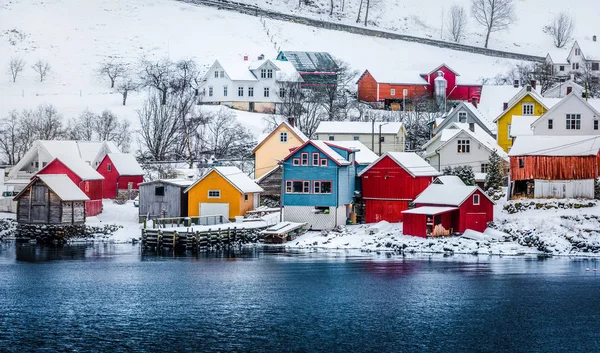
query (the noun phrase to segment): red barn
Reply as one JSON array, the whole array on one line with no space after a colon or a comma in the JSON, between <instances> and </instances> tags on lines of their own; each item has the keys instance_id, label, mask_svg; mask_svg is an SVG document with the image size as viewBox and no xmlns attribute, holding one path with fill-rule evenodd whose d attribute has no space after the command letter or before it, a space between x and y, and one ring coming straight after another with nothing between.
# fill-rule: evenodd
<instances>
[{"instance_id":1,"label":"red barn","mask_svg":"<svg viewBox=\"0 0 600 353\"><path fill-rule=\"evenodd\" d=\"M103 198L108 199L115 199L120 190L139 190L138 185L143 182L143 178L144 172L135 158L132 154L116 153L109 153L101 161L96 170L104 177Z\"/></svg>"},{"instance_id":2,"label":"red barn","mask_svg":"<svg viewBox=\"0 0 600 353\"><path fill-rule=\"evenodd\" d=\"M403 211L404 220L403 229L403 234L421 237L445 235L449 235L455 232L462 233L469 229L482 232L487 228L487 224L493 220L493 213L494 203L478 186L471 186L432 184L414 200L416 208L409 210Z\"/></svg>"},{"instance_id":3,"label":"red barn","mask_svg":"<svg viewBox=\"0 0 600 353\"><path fill-rule=\"evenodd\" d=\"M86 217L94 216L102 212L102 199L103 177L87 163L80 159L69 156L65 156L54 159L36 174L65 174L81 189L90 200L85 202Z\"/></svg>"},{"instance_id":4,"label":"red barn","mask_svg":"<svg viewBox=\"0 0 600 353\"><path fill-rule=\"evenodd\" d=\"M439 74L440 71L447 82L446 95L446 99L449 101L455 100L466 101L470 101L474 98L480 99L482 86L482 84L465 82L460 78L458 73L445 64L443 64L428 73L422 74L422 76L429 85L428 87L430 96L433 97L434 93L434 80Z\"/></svg>"},{"instance_id":5,"label":"red barn","mask_svg":"<svg viewBox=\"0 0 600 353\"><path fill-rule=\"evenodd\" d=\"M441 174L415 153L410 152L387 152L358 174L362 183L362 195L365 202L365 221L370 224L384 220L390 222L402 222L402 211L407 210L409 202L411 202L432 183L433 178Z\"/></svg>"},{"instance_id":6,"label":"red barn","mask_svg":"<svg viewBox=\"0 0 600 353\"><path fill-rule=\"evenodd\" d=\"M398 108L405 103L406 98L408 104L412 99L430 96L428 84L418 73L404 72L399 72L385 73L379 72L375 69L369 69L362 74L358 81L358 99L362 101L371 102L383 102L386 108L392 107L396 104ZM405 88L408 92L405 98L403 93Z\"/></svg>"}]
</instances>

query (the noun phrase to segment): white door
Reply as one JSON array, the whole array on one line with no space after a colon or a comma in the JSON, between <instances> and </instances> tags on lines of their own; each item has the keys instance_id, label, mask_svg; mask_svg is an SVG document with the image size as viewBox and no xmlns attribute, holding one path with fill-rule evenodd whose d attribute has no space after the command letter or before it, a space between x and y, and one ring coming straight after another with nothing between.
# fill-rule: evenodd
<instances>
[{"instance_id":1,"label":"white door","mask_svg":"<svg viewBox=\"0 0 600 353\"><path fill-rule=\"evenodd\" d=\"M200 203L200 216L207 216L222 215L228 219L229 217L229 203Z\"/></svg>"}]
</instances>

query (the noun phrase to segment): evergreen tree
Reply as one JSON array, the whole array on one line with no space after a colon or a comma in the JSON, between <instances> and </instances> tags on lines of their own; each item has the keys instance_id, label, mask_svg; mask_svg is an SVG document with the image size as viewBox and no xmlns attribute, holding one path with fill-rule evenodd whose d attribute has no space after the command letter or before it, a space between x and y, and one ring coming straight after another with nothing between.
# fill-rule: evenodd
<instances>
[{"instance_id":1,"label":"evergreen tree","mask_svg":"<svg viewBox=\"0 0 600 353\"><path fill-rule=\"evenodd\" d=\"M451 166L449 166L445 167L442 171L443 175L455 175L454 170Z\"/></svg>"},{"instance_id":2,"label":"evergreen tree","mask_svg":"<svg viewBox=\"0 0 600 353\"><path fill-rule=\"evenodd\" d=\"M501 189L504 176L504 162L495 150L490 154L489 161L489 168L486 177L484 186L486 190L492 189L497 190Z\"/></svg>"},{"instance_id":3,"label":"evergreen tree","mask_svg":"<svg viewBox=\"0 0 600 353\"><path fill-rule=\"evenodd\" d=\"M472 167L468 165L463 165L465 166L459 166L454 169L454 175L458 176L465 184L465 185L472 186L476 184L475 177Z\"/></svg>"}]
</instances>

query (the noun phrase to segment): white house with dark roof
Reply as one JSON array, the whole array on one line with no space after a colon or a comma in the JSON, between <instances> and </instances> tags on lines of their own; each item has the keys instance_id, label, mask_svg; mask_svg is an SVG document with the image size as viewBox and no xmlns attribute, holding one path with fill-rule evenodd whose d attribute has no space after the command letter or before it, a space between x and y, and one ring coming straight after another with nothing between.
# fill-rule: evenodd
<instances>
[{"instance_id":1,"label":"white house with dark roof","mask_svg":"<svg viewBox=\"0 0 600 353\"><path fill-rule=\"evenodd\" d=\"M359 141L376 153L381 149L381 154L388 152L403 152L405 149L406 130L403 124L399 122L353 122L345 121L339 122L325 121L321 121L316 131L317 139L334 143L337 141ZM381 141L379 136L381 132Z\"/></svg>"},{"instance_id":2,"label":"white house with dark roof","mask_svg":"<svg viewBox=\"0 0 600 353\"><path fill-rule=\"evenodd\" d=\"M475 124L491 136L495 137L496 131L497 129L495 124L481 113L473 103L469 102L461 102L444 116L436 125L433 130L433 134L437 134L449 126L453 123Z\"/></svg>"}]
</instances>

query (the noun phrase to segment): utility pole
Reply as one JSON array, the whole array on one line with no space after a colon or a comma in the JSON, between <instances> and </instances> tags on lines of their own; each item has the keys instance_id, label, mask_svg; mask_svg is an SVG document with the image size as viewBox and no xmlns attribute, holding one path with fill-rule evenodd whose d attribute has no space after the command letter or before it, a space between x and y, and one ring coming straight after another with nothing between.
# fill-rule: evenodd
<instances>
[{"instance_id":1,"label":"utility pole","mask_svg":"<svg viewBox=\"0 0 600 353\"><path fill-rule=\"evenodd\" d=\"M372 144L371 149L373 152L374 148L374 142L375 126L374 128L375 124L375 120L376 119L372 118Z\"/></svg>"}]
</instances>

